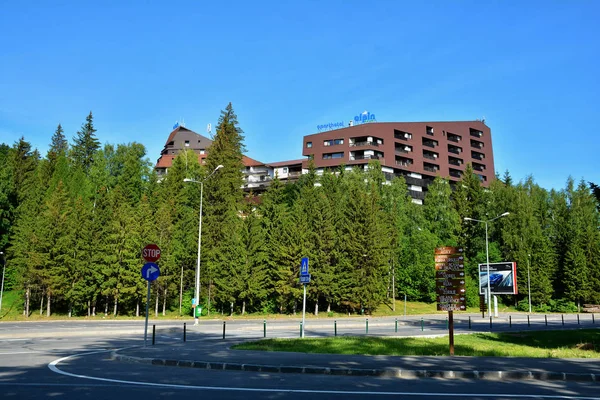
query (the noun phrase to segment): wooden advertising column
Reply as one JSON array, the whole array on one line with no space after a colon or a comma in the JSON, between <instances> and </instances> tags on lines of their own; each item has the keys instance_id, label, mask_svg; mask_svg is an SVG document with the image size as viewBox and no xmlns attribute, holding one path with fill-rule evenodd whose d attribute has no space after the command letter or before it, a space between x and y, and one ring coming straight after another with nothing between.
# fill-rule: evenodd
<instances>
[{"instance_id":1,"label":"wooden advertising column","mask_svg":"<svg viewBox=\"0 0 600 400\"><path fill-rule=\"evenodd\" d=\"M454 355L454 338L453 311L459 311L466 310L465 287L464 258L462 255L463 249L456 247L450 247L439 247L435 249L436 290L437 296L437 311L448 311L449 345L450 355Z\"/></svg>"}]
</instances>

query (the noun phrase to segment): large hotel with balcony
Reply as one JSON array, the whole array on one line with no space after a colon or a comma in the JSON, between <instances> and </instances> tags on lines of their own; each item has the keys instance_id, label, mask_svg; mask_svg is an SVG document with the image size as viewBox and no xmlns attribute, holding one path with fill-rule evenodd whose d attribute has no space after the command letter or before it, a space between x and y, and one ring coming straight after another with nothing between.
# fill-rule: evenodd
<instances>
[{"instance_id":1,"label":"large hotel with balcony","mask_svg":"<svg viewBox=\"0 0 600 400\"><path fill-rule=\"evenodd\" d=\"M495 177L491 136L491 130L481 121L460 121L458 122L403 122L367 123L305 136L303 144L303 155L314 160L317 169L336 168L344 164L347 168L364 167L371 160L378 160L389 181L394 176L404 176L413 201L421 204L428 186L437 175L449 179L451 183L460 180L467 164L471 164L475 173L479 176L485 187Z\"/></svg>"},{"instance_id":2,"label":"large hotel with balcony","mask_svg":"<svg viewBox=\"0 0 600 400\"><path fill-rule=\"evenodd\" d=\"M284 181L294 181L302 174L307 172L309 159L313 160L318 172L328 169L337 169L343 165L349 169L356 167L365 168L370 160L378 160L387 179L391 180L395 176L403 176L407 183L410 195L415 203L422 204L428 186L437 175L446 178L452 183L460 180L468 162L486 187L495 176L490 128L482 121L472 121L442 122L371 122L308 135L303 138L303 159L265 163L244 156L245 190L259 193L265 190L275 176ZM166 174L178 152L188 148L198 154L199 161L203 163L212 141L182 126L178 126L170 134L155 167L159 174Z\"/></svg>"}]
</instances>

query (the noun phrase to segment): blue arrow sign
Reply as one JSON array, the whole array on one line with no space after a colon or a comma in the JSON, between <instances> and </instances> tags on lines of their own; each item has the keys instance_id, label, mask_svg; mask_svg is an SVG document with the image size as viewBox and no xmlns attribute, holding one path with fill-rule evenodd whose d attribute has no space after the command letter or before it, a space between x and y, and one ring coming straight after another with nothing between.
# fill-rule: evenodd
<instances>
[{"instance_id":1,"label":"blue arrow sign","mask_svg":"<svg viewBox=\"0 0 600 400\"><path fill-rule=\"evenodd\" d=\"M301 260L301 262L300 275L303 276L309 275L309 261L308 257L303 257Z\"/></svg>"},{"instance_id":2,"label":"blue arrow sign","mask_svg":"<svg viewBox=\"0 0 600 400\"><path fill-rule=\"evenodd\" d=\"M148 262L143 266L141 271L142 277L148 281L153 281L157 279L160 275L160 270L157 264L156 263Z\"/></svg>"},{"instance_id":3,"label":"blue arrow sign","mask_svg":"<svg viewBox=\"0 0 600 400\"><path fill-rule=\"evenodd\" d=\"M311 277L311 275L309 274L305 275L301 275L300 278L300 283L302 284L306 284L310 283Z\"/></svg>"}]
</instances>

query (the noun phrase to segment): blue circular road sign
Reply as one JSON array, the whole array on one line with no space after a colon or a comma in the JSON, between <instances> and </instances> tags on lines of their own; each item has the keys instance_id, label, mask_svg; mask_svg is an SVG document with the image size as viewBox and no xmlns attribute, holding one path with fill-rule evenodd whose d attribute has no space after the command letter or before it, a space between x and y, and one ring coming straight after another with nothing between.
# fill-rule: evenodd
<instances>
[{"instance_id":1,"label":"blue circular road sign","mask_svg":"<svg viewBox=\"0 0 600 400\"><path fill-rule=\"evenodd\" d=\"M148 262L143 266L141 271L142 277L148 281L153 281L157 279L160 275L160 270L157 264L152 262Z\"/></svg>"}]
</instances>

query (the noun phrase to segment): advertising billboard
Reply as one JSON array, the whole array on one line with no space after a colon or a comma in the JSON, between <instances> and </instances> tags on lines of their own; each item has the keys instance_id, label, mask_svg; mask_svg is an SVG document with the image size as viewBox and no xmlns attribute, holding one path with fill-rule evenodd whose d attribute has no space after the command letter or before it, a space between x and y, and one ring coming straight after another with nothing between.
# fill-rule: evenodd
<instances>
[{"instance_id":1,"label":"advertising billboard","mask_svg":"<svg viewBox=\"0 0 600 400\"><path fill-rule=\"evenodd\" d=\"M490 288L491 294L517 294L516 267L516 262L502 262L498 263L489 263L490 279ZM482 296L487 289L488 283L487 264L479 264L479 292Z\"/></svg>"}]
</instances>

